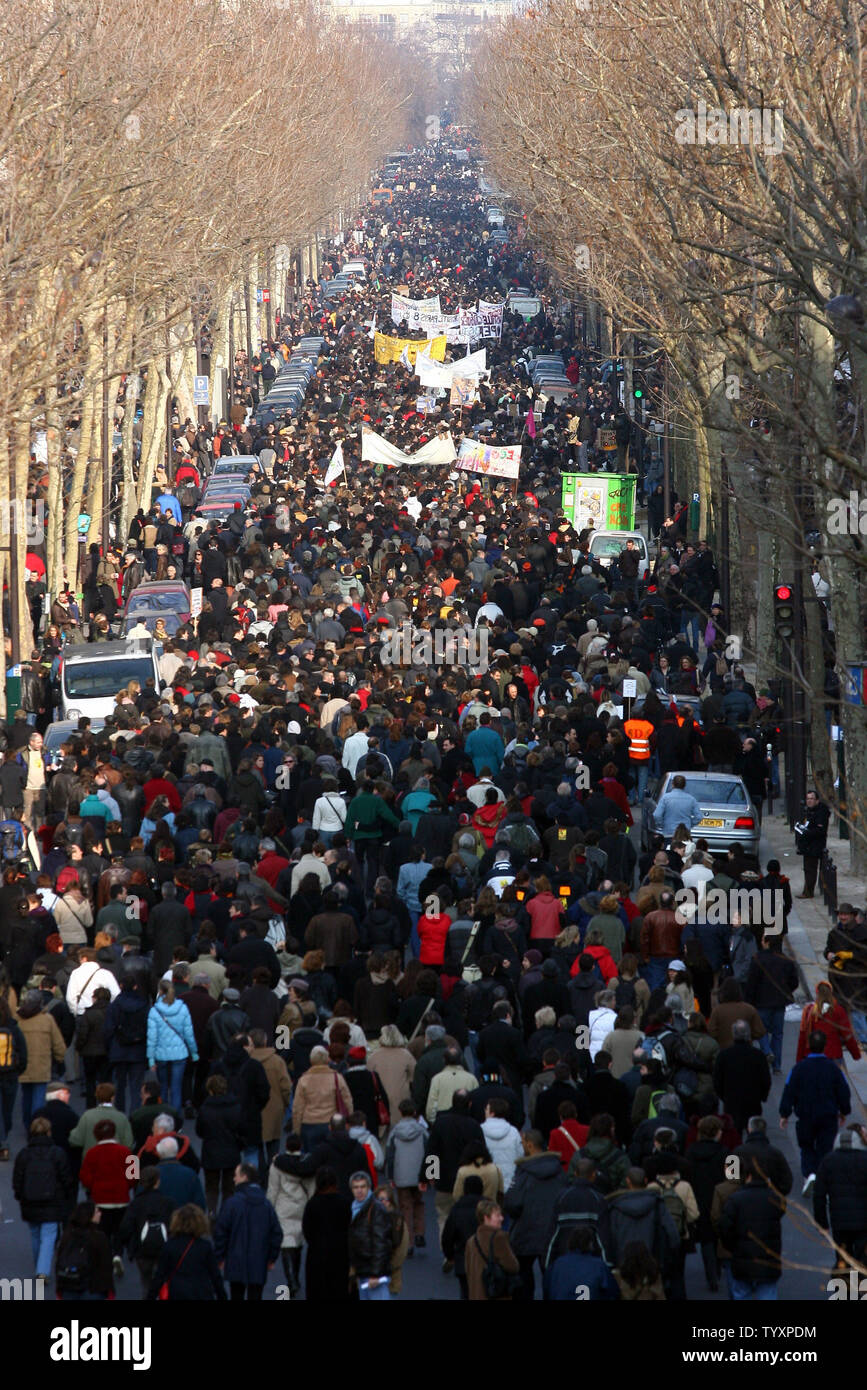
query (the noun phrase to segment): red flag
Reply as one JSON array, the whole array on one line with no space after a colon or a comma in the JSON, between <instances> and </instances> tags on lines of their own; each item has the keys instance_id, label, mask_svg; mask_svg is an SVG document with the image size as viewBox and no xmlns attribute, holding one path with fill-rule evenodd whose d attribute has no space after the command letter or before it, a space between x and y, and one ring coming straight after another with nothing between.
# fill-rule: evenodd
<instances>
[{"instance_id":1,"label":"red flag","mask_svg":"<svg viewBox=\"0 0 867 1390\"><path fill-rule=\"evenodd\" d=\"M536 435L536 427L534 411L531 404L526 420L527 435L532 439L535 439Z\"/></svg>"}]
</instances>

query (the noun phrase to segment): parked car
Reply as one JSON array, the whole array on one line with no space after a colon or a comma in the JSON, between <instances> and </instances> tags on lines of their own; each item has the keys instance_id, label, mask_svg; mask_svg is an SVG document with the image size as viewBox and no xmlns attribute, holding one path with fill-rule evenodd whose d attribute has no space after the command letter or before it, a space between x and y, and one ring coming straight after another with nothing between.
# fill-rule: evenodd
<instances>
[{"instance_id":1,"label":"parked car","mask_svg":"<svg viewBox=\"0 0 867 1390\"><path fill-rule=\"evenodd\" d=\"M672 789L673 777L683 775L686 783L685 791L696 799L701 809L701 819L690 828L693 836L706 838L711 855L725 855L732 844L740 844L748 856L757 859L761 832L758 816L742 778L735 775L689 770L680 773L672 772L650 782L642 804L642 848L649 849L652 835L657 833L654 817L657 805L665 792Z\"/></svg>"}]
</instances>

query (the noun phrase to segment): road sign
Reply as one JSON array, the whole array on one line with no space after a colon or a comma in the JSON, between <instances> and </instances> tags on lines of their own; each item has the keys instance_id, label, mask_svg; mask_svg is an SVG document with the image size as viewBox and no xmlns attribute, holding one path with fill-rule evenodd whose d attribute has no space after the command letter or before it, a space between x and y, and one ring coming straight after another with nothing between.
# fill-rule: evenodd
<instances>
[{"instance_id":1,"label":"road sign","mask_svg":"<svg viewBox=\"0 0 867 1390\"><path fill-rule=\"evenodd\" d=\"M269 303L271 298L270 290L264 289L262 292L262 302Z\"/></svg>"},{"instance_id":2,"label":"road sign","mask_svg":"<svg viewBox=\"0 0 867 1390\"><path fill-rule=\"evenodd\" d=\"M194 376L193 387L193 402L194 406L209 406L209 378L204 375L201 376Z\"/></svg>"}]
</instances>

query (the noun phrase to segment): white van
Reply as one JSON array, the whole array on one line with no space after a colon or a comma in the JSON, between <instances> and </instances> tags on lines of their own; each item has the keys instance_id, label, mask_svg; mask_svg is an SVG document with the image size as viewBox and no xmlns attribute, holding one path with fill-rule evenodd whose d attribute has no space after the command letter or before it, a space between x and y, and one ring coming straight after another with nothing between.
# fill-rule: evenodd
<instances>
[{"instance_id":1,"label":"white van","mask_svg":"<svg viewBox=\"0 0 867 1390\"><path fill-rule=\"evenodd\" d=\"M60 716L62 720L76 719L82 715L104 718L115 712L115 696L132 680L138 680L143 690L151 679L158 694L160 687L158 659L161 647L149 638L133 638L120 641L96 643L64 648L61 655L59 676L60 692Z\"/></svg>"},{"instance_id":2,"label":"white van","mask_svg":"<svg viewBox=\"0 0 867 1390\"><path fill-rule=\"evenodd\" d=\"M639 554L639 565L638 576L641 581L646 581L650 566L647 542L645 536L639 531L596 531L590 539L590 553L606 569L625 547L628 540L635 541Z\"/></svg>"}]
</instances>

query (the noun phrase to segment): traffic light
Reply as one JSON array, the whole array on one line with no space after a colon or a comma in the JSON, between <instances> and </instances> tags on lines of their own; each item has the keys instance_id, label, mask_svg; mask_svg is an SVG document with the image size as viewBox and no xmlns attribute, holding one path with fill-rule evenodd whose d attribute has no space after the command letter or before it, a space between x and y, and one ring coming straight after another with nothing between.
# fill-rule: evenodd
<instances>
[{"instance_id":1,"label":"traffic light","mask_svg":"<svg viewBox=\"0 0 867 1390\"><path fill-rule=\"evenodd\" d=\"M795 632L795 612L792 587L786 584L780 584L775 587L774 594L774 621L776 635L785 640L791 640Z\"/></svg>"},{"instance_id":2,"label":"traffic light","mask_svg":"<svg viewBox=\"0 0 867 1390\"><path fill-rule=\"evenodd\" d=\"M645 397L645 388L644 383L639 381L633 386L633 398L637 401L642 401Z\"/></svg>"}]
</instances>

